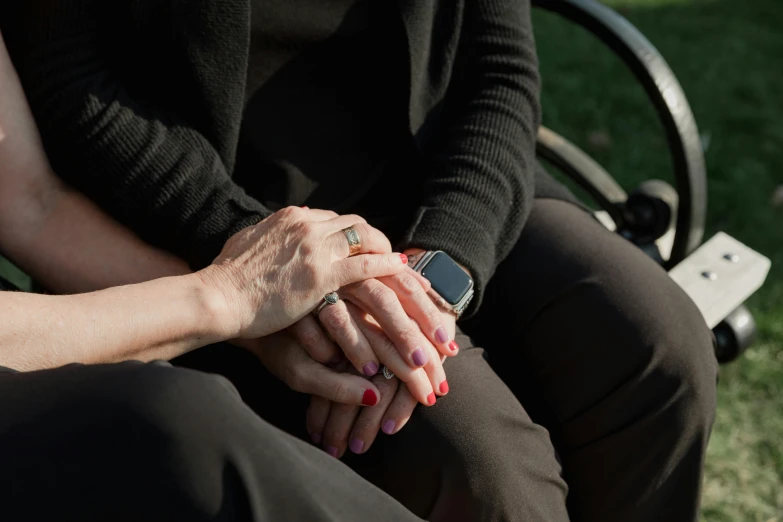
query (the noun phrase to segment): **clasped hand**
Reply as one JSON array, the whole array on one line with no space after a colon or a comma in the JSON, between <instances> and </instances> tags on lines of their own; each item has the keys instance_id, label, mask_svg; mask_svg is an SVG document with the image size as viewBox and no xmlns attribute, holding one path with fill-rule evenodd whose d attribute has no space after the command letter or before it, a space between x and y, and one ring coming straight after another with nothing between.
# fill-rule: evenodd
<instances>
[{"instance_id":1,"label":"clasped hand","mask_svg":"<svg viewBox=\"0 0 783 522\"><path fill-rule=\"evenodd\" d=\"M233 287L249 292L263 288L254 301L260 309L248 321L250 325L263 316L264 328L239 327L240 337L267 336L245 345L257 354L266 367L292 389L313 395L307 418L308 430L315 443L322 443L330 455L339 456L349 447L356 453L366 452L379 431L392 434L400 430L411 416L417 402L429 406L449 390L441 360L457 353L454 315L439 310L428 296L429 282L405 266L405 255L393 254L388 239L358 216L340 216L328 211L304 209L284 209L253 228L232 238L214 265L223 268L224 277L247 278L246 274L265 273L263 279L234 281ZM352 226L361 238L362 249L357 256L348 257L349 245L341 230ZM316 307L325 294L336 289L342 300L321 310L318 319L308 312ZM264 251L270 251L269 242L277 246L276 254L246 255L247 246L258 242L261 233L265 235ZM379 373L380 365L386 365L397 377L388 380ZM278 222L287 220L296 221L279 231ZM260 270L259 261L269 265ZM279 330L292 323L287 332ZM269 325L276 334L268 335Z\"/></svg>"}]
</instances>

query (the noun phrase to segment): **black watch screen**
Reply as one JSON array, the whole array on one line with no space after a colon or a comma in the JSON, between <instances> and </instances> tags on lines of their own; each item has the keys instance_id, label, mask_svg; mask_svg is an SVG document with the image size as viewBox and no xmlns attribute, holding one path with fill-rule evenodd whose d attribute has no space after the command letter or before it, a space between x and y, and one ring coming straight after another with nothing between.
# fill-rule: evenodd
<instances>
[{"instance_id":1,"label":"black watch screen","mask_svg":"<svg viewBox=\"0 0 783 522\"><path fill-rule=\"evenodd\" d=\"M421 271L421 275L430 281L434 290L448 303L453 306L460 302L471 287L471 279L448 255L442 252L437 252L429 261Z\"/></svg>"}]
</instances>

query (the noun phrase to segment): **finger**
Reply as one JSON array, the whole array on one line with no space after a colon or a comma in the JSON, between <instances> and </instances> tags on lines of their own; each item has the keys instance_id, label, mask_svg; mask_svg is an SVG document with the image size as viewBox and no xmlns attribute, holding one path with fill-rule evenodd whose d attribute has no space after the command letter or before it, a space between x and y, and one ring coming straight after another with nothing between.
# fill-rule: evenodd
<instances>
[{"instance_id":1,"label":"finger","mask_svg":"<svg viewBox=\"0 0 783 522\"><path fill-rule=\"evenodd\" d=\"M372 346L374 352L382 364L386 365L401 381L406 383L417 400L426 405L430 405L431 399L435 397L430 380L424 370L411 368L402 358L395 346L377 323L371 320L364 311L349 302L347 306L352 316L359 327Z\"/></svg>"},{"instance_id":2,"label":"finger","mask_svg":"<svg viewBox=\"0 0 783 522\"><path fill-rule=\"evenodd\" d=\"M313 395L311 397L309 406L306 415L306 427L311 439L315 444L321 446L323 439L323 434L325 426L329 416L332 402L321 397Z\"/></svg>"},{"instance_id":3,"label":"finger","mask_svg":"<svg viewBox=\"0 0 783 522\"><path fill-rule=\"evenodd\" d=\"M424 367L430 377L434 388L438 389L445 376L439 358L434 356L434 348L415 322L408 317L397 296L391 289L376 279L370 279L362 282L346 286L341 292L346 293L351 301L356 303L360 306L376 320L384 332L395 345L403 358L412 367Z\"/></svg>"},{"instance_id":4,"label":"finger","mask_svg":"<svg viewBox=\"0 0 783 522\"><path fill-rule=\"evenodd\" d=\"M348 445L348 436L360 410L357 406L336 403L331 406L328 419L323 432L323 446L327 453L336 458L341 458L345 452Z\"/></svg>"},{"instance_id":5,"label":"finger","mask_svg":"<svg viewBox=\"0 0 783 522\"><path fill-rule=\"evenodd\" d=\"M341 349L344 354L358 372L368 377L376 375L379 370L379 362L369 343L347 309L345 301L341 300L336 303L323 308L319 315L318 320Z\"/></svg>"},{"instance_id":6,"label":"finger","mask_svg":"<svg viewBox=\"0 0 783 522\"><path fill-rule=\"evenodd\" d=\"M398 254L373 254L359 255L336 261L332 265L332 284L334 288L341 288L347 285L370 279L394 275L401 272L405 269L404 259Z\"/></svg>"},{"instance_id":7,"label":"finger","mask_svg":"<svg viewBox=\"0 0 783 522\"><path fill-rule=\"evenodd\" d=\"M372 379L374 383L381 393L381 398L379 403L376 407L362 409L359 413L353 425L348 441L348 446L351 451L356 454L362 454L369 450L377 435L381 428L381 424L387 409L394 399L399 386L399 380L395 378L387 380L381 375ZM408 395L415 406L416 402L409 393Z\"/></svg>"},{"instance_id":8,"label":"finger","mask_svg":"<svg viewBox=\"0 0 783 522\"><path fill-rule=\"evenodd\" d=\"M310 314L308 314L288 329L289 331L311 357L316 361L325 365L339 363L343 358L342 352L336 344L331 341L321 327L317 320Z\"/></svg>"},{"instance_id":9,"label":"finger","mask_svg":"<svg viewBox=\"0 0 783 522\"><path fill-rule=\"evenodd\" d=\"M423 276L418 272L408 265L408 268L402 272L409 274L417 279L425 292L429 292L432 286L430 281Z\"/></svg>"},{"instance_id":10,"label":"finger","mask_svg":"<svg viewBox=\"0 0 783 522\"><path fill-rule=\"evenodd\" d=\"M347 228L352 228L359 237L360 243L360 248L357 254L366 254L370 253L383 254L387 254L392 252L391 244L384 234L367 223L356 221L356 219L362 219L357 216L342 216L326 222L323 225L331 232L327 238L330 250L338 260L350 256L350 245L346 236L343 230ZM334 228L335 223L340 223L343 225L338 228Z\"/></svg>"},{"instance_id":11,"label":"finger","mask_svg":"<svg viewBox=\"0 0 783 522\"><path fill-rule=\"evenodd\" d=\"M258 351L257 355L265 366L277 377L295 391L312 395L317 395L335 402L347 404L373 406L378 402L380 395L376 387L365 378L355 375L336 372L312 359L298 343L290 338L290 342Z\"/></svg>"},{"instance_id":12,"label":"finger","mask_svg":"<svg viewBox=\"0 0 783 522\"><path fill-rule=\"evenodd\" d=\"M304 211L303 215L307 221L316 221L323 222L331 220L339 216L338 214L330 210L318 209L311 209L307 207L299 207Z\"/></svg>"},{"instance_id":13,"label":"finger","mask_svg":"<svg viewBox=\"0 0 783 522\"><path fill-rule=\"evenodd\" d=\"M432 344L443 356L456 356L458 347L449 334L443 319L444 312L437 307L417 279L407 272L403 272L392 276L380 278L379 281L389 287L397 296L401 305L409 317L416 322Z\"/></svg>"},{"instance_id":14,"label":"finger","mask_svg":"<svg viewBox=\"0 0 783 522\"><path fill-rule=\"evenodd\" d=\"M417 403L416 399L412 396L407 386L402 382L394 398L383 416L381 427L381 431L388 435L393 435L400 431L407 423L412 415Z\"/></svg>"}]
</instances>

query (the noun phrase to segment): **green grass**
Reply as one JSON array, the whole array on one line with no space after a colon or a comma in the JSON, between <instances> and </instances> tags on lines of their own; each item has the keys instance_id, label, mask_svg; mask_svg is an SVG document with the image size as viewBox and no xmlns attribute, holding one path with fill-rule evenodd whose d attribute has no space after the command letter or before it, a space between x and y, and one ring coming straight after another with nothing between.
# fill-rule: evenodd
<instances>
[{"instance_id":1,"label":"green grass","mask_svg":"<svg viewBox=\"0 0 783 522\"><path fill-rule=\"evenodd\" d=\"M721 369L718 416L708 455L703 507L703 521L783 522L783 299L783 207L775 209L770 201L776 186L783 184L783 49L783 0L612 0L607 2L636 24L667 58L688 96L703 135L709 138L707 157L709 176L709 236L722 229L773 259L773 267L766 285L749 303L759 325L759 341L741 360ZM535 21L544 81L544 123L588 151L629 189L646 178L669 178L670 166L664 139L642 92L620 62L590 36L548 14L536 12ZM10 277L20 284L25 280L19 273ZM0 259L0 274L9 272Z\"/></svg>"},{"instance_id":2,"label":"green grass","mask_svg":"<svg viewBox=\"0 0 783 522\"><path fill-rule=\"evenodd\" d=\"M704 521L783 522L783 206L774 207L771 200L776 187L783 184L783 32L783 3L779 0L609 0L605 1L637 25L666 58L686 92L703 136L710 141L706 156L709 176L709 220L707 237L722 229L771 258L774 264L766 285L749 302L759 327L759 340L741 360L722 368L719 387L719 410L707 460L702 517ZM544 123L588 151L629 189L642 180L653 178L671 179L671 167L663 136L645 96L620 61L591 36L548 13L536 12L534 16L544 83Z\"/></svg>"}]
</instances>

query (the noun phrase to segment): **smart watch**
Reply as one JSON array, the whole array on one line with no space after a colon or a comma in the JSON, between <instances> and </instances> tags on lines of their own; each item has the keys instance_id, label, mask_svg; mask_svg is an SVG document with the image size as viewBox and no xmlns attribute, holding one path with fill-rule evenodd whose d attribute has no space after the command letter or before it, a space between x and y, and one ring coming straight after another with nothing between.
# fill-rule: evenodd
<instances>
[{"instance_id":1,"label":"smart watch","mask_svg":"<svg viewBox=\"0 0 783 522\"><path fill-rule=\"evenodd\" d=\"M435 303L442 308L452 312L459 318L468 306L474 295L474 283L472 279L449 255L442 251L429 251L409 257L409 265L431 283L432 287L430 295Z\"/></svg>"}]
</instances>

